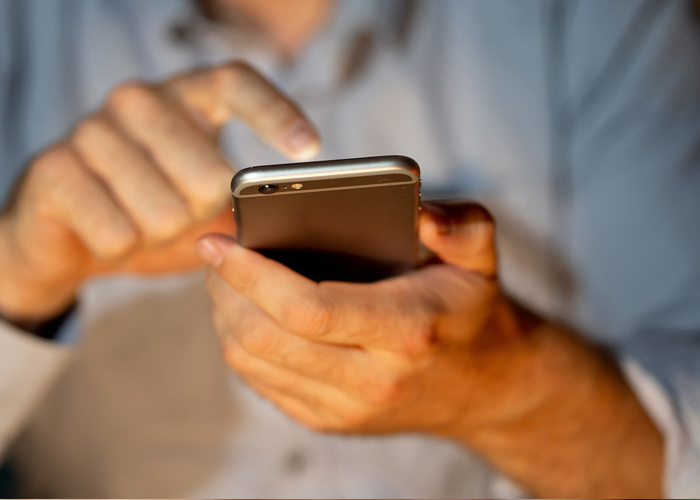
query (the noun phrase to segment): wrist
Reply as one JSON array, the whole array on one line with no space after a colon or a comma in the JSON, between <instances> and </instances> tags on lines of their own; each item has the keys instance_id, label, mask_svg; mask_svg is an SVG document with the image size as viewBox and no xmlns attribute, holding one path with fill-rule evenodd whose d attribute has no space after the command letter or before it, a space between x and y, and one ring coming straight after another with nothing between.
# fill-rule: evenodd
<instances>
[{"instance_id":1,"label":"wrist","mask_svg":"<svg viewBox=\"0 0 700 500\"><path fill-rule=\"evenodd\" d=\"M472 435L480 435L488 427L513 424L533 413L557 391L557 386L563 382L559 364L545 358L550 350L550 326L540 318L511 302L505 297L500 297L490 321L486 325L468 354L470 367L473 372L473 380L469 387L470 397L460 416L439 432L443 435L466 443Z\"/></svg>"},{"instance_id":2,"label":"wrist","mask_svg":"<svg viewBox=\"0 0 700 500\"><path fill-rule=\"evenodd\" d=\"M493 394L478 401L441 434L468 446L536 496L568 497L573 496L590 497L645 496L658 491L662 466L662 443L659 433L649 419L608 354L586 343L565 327L531 317L524 321L526 332L520 341L493 358L500 366L501 376L497 385L489 385L484 393ZM488 408L476 419L471 416L480 405ZM648 472L642 481L638 476L640 469ZM620 464L631 464L623 470Z\"/></svg>"},{"instance_id":3,"label":"wrist","mask_svg":"<svg viewBox=\"0 0 700 500\"><path fill-rule=\"evenodd\" d=\"M470 363L478 370L474 384L478 386L468 408L444 431L451 437L468 441L472 435L481 436L488 430L518 428L522 422L532 418L555 401L560 394L583 380L582 373L591 373L590 358L581 355L581 351L590 349L562 327L547 322L504 298L489 326L482 335L486 339L501 338L486 349L479 346L476 352L472 352Z\"/></svg>"},{"instance_id":4,"label":"wrist","mask_svg":"<svg viewBox=\"0 0 700 500\"><path fill-rule=\"evenodd\" d=\"M29 320L11 321L8 319L0 317L14 327L22 331L44 339L51 340L55 339L66 322L75 312L77 305L78 304L74 303L59 314L51 318L39 321L35 320Z\"/></svg>"},{"instance_id":5,"label":"wrist","mask_svg":"<svg viewBox=\"0 0 700 500\"><path fill-rule=\"evenodd\" d=\"M43 323L59 316L75 302L77 295L78 283L72 283L72 280L43 280L33 272L29 272L23 259L16 257L20 253L13 246L8 235L7 220L0 219L0 278L0 318L12 324L29 323Z\"/></svg>"}]
</instances>

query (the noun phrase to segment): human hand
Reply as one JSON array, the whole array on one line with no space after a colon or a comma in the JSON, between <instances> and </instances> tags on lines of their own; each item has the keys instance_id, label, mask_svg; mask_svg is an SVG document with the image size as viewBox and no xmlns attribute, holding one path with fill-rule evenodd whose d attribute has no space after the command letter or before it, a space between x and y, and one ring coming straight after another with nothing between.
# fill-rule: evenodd
<instances>
[{"instance_id":1,"label":"human hand","mask_svg":"<svg viewBox=\"0 0 700 500\"><path fill-rule=\"evenodd\" d=\"M238 62L181 74L161 84L127 83L114 89L102 108L79 123L68 137L41 153L29 166L0 222L0 315L12 319L42 319L57 314L72 301L83 281L95 274L119 272L157 273L185 270L202 265L194 251L195 238L208 231L234 232L228 186L233 172L217 146L218 128L233 117L242 119L265 140L290 158L301 159L314 155L320 143L317 134L298 108L248 65Z\"/></svg>"},{"instance_id":2,"label":"human hand","mask_svg":"<svg viewBox=\"0 0 700 500\"><path fill-rule=\"evenodd\" d=\"M226 361L256 390L301 423L321 431L373 433L421 431L445 434L453 427L477 426L521 412L532 402L515 372L505 368L516 366L525 330L519 316L503 296L497 282L492 219L482 207L467 204L423 209L419 237L442 261L392 279L366 284L331 282L314 282L220 235L208 235L199 240L198 251L214 270L209 274L208 286L214 305L213 316Z\"/></svg>"},{"instance_id":3,"label":"human hand","mask_svg":"<svg viewBox=\"0 0 700 500\"><path fill-rule=\"evenodd\" d=\"M327 282L315 283L221 235L205 235L197 246L201 256L212 266L207 283L214 303L213 317L226 360L252 387L298 421L316 430L347 433L427 432L465 444L529 491L533 497L630 498L659 497L663 464L663 439L616 367L601 350L586 343L566 327L534 316L509 302L498 286L492 222L485 210L473 205L455 205L436 212L434 207L424 207L420 228L421 240L443 261L398 277L370 284Z\"/></svg>"}]
</instances>

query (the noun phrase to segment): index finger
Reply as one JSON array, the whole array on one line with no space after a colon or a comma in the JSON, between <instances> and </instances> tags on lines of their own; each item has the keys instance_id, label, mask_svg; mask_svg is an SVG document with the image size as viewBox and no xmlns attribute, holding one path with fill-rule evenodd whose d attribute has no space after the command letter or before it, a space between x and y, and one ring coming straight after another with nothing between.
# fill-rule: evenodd
<instances>
[{"instance_id":1,"label":"index finger","mask_svg":"<svg viewBox=\"0 0 700 500\"><path fill-rule=\"evenodd\" d=\"M294 103L266 79L246 63L238 61L228 64L179 75L168 81L164 86L164 90L177 98L190 113L195 120L206 127L217 128L236 116L244 121L267 142L285 155L297 160L309 159L317 153L320 145L319 136L309 120Z\"/></svg>"},{"instance_id":2,"label":"index finger","mask_svg":"<svg viewBox=\"0 0 700 500\"><path fill-rule=\"evenodd\" d=\"M315 341L392 351L407 354L421 352L431 341L430 319L418 294L414 293L408 282L403 287L401 278L368 284L329 282L317 283L254 251L245 248L223 235L207 235L198 241L198 252L231 287L263 309L285 329L295 334Z\"/></svg>"}]
</instances>

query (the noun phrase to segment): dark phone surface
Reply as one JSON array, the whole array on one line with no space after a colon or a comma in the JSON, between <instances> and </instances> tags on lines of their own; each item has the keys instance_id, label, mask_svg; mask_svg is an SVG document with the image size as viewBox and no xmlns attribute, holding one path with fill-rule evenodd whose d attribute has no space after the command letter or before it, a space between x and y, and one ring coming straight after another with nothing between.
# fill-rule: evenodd
<instances>
[{"instance_id":1,"label":"dark phone surface","mask_svg":"<svg viewBox=\"0 0 700 500\"><path fill-rule=\"evenodd\" d=\"M411 267L398 264L394 262L381 261L341 252L328 252L312 250L293 250L276 249L272 250L259 250L262 254L283 264L301 274L317 282L326 281L371 282L397 275L410 269Z\"/></svg>"},{"instance_id":2,"label":"dark phone surface","mask_svg":"<svg viewBox=\"0 0 700 500\"><path fill-rule=\"evenodd\" d=\"M317 281L330 280L360 282L369 282L399 274L415 267L418 246L417 223L419 196L418 166L406 157L379 157L363 159L256 167L239 172L232 183L239 242L246 247L254 249ZM258 192L259 187L272 184L280 188L275 193L265 195ZM303 189L291 190L291 184L303 183Z\"/></svg>"}]
</instances>

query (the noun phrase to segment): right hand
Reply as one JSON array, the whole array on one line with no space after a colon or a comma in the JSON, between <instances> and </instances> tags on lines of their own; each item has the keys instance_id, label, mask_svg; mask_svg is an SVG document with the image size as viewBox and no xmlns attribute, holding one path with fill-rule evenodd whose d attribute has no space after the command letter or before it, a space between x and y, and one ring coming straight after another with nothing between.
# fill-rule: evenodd
<instances>
[{"instance_id":1,"label":"right hand","mask_svg":"<svg viewBox=\"0 0 700 500\"><path fill-rule=\"evenodd\" d=\"M218 128L234 117L242 119L265 140L291 159L304 159L314 155L319 148L319 136L300 110L260 75L244 63L234 63L178 75L162 84L128 83L113 89L102 108L80 122L66 139L50 147L32 161L0 219L0 315L11 320L42 320L58 314L74 300L83 282L93 275L117 272L162 273L192 269L201 265L193 244L200 235L210 231L233 232L229 186L233 171L217 146Z\"/></svg>"}]
</instances>

